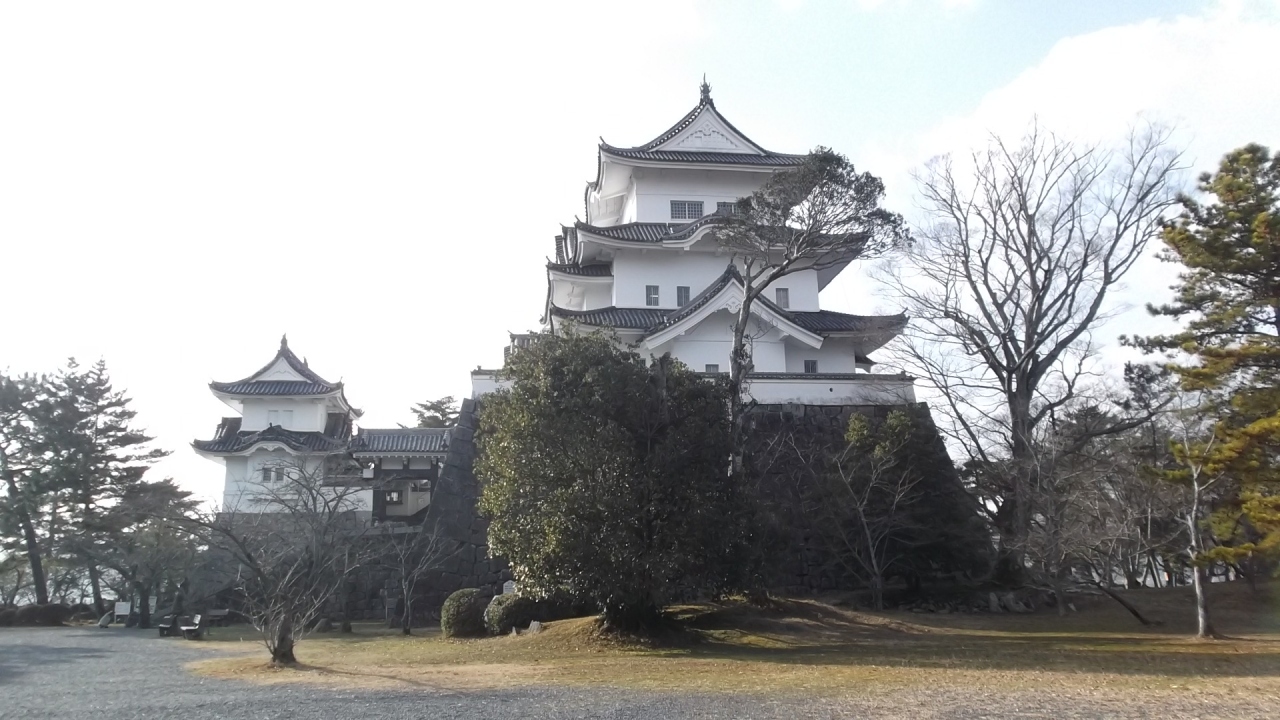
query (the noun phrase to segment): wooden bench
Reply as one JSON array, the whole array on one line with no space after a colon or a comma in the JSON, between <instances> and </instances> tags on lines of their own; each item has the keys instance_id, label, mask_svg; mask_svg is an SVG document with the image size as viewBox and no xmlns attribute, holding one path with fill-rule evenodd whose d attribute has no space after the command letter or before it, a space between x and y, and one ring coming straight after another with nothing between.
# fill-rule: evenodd
<instances>
[{"instance_id":1,"label":"wooden bench","mask_svg":"<svg viewBox=\"0 0 1280 720\"><path fill-rule=\"evenodd\" d=\"M184 618L186 622L179 625L182 634L185 639L192 640L200 639L204 633L203 615L198 614L188 619Z\"/></svg>"},{"instance_id":2,"label":"wooden bench","mask_svg":"<svg viewBox=\"0 0 1280 720\"><path fill-rule=\"evenodd\" d=\"M230 609L212 609L207 612L206 626L223 626L230 623Z\"/></svg>"}]
</instances>

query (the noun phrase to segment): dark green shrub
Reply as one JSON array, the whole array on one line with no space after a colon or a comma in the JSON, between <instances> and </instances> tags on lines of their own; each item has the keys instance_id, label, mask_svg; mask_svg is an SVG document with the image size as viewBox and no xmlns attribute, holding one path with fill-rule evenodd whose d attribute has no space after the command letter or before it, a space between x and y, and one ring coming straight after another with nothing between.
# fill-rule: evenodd
<instances>
[{"instance_id":1,"label":"dark green shrub","mask_svg":"<svg viewBox=\"0 0 1280 720\"><path fill-rule=\"evenodd\" d=\"M65 606L58 604L37 605L33 604L17 608L13 624L20 626L54 626L63 624L70 616L70 609Z\"/></svg>"},{"instance_id":2,"label":"dark green shrub","mask_svg":"<svg viewBox=\"0 0 1280 720\"><path fill-rule=\"evenodd\" d=\"M15 623L16 610L12 608L0 609L0 627L12 627Z\"/></svg>"},{"instance_id":3,"label":"dark green shrub","mask_svg":"<svg viewBox=\"0 0 1280 720\"><path fill-rule=\"evenodd\" d=\"M453 593L446 599L441 608L441 628L443 637L483 637L486 633L484 616L488 598L481 590L473 588L464 588Z\"/></svg>"},{"instance_id":4,"label":"dark green shrub","mask_svg":"<svg viewBox=\"0 0 1280 720\"><path fill-rule=\"evenodd\" d=\"M484 612L484 623L490 635L504 635L510 633L513 628L527 628L532 621L537 620L542 621L540 602L513 594L496 595L490 602Z\"/></svg>"}]
</instances>

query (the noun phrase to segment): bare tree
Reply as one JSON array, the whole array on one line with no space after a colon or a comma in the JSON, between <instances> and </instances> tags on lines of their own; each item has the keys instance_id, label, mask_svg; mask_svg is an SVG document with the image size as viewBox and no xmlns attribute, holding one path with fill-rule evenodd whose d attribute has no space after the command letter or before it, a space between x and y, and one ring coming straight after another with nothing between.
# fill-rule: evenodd
<instances>
[{"instance_id":1,"label":"bare tree","mask_svg":"<svg viewBox=\"0 0 1280 720\"><path fill-rule=\"evenodd\" d=\"M400 621L403 635L410 635L413 615L413 602L419 582L427 572L439 566L446 554L440 536L435 527L394 523L383 523L373 531L382 565L395 572L403 605Z\"/></svg>"},{"instance_id":2,"label":"bare tree","mask_svg":"<svg viewBox=\"0 0 1280 720\"><path fill-rule=\"evenodd\" d=\"M347 461L339 455L277 461L248 484L250 489L241 499L242 508L232 508L197 519L193 524L206 535L212 549L227 556L236 589L240 592L254 626L260 633L274 665L296 664L294 650L356 567L368 559L368 543L361 542L369 527L357 495L359 487L326 482L342 472Z\"/></svg>"},{"instance_id":3,"label":"bare tree","mask_svg":"<svg viewBox=\"0 0 1280 720\"><path fill-rule=\"evenodd\" d=\"M912 537L919 534L920 526L912 510L922 499L918 488L923 476L906 452L913 438L907 414L896 412L874 429L868 419L858 414L851 418L843 447L815 481L820 489L816 497L819 505L813 509L821 519L817 527L832 540L839 562L870 589L873 607L878 610L884 609L884 584L887 571L912 545Z\"/></svg>"},{"instance_id":4,"label":"bare tree","mask_svg":"<svg viewBox=\"0 0 1280 720\"><path fill-rule=\"evenodd\" d=\"M736 202L734 212L721 217L714 235L719 243L731 252L740 274L744 293L735 321L730 361L731 409L734 449L730 472L737 473L741 468L746 416L746 377L753 369L749 333L753 305L773 282L801 270L827 271L842 267L858 257L871 257L903 244L907 238L901 217L879 206L885 192L880 179L868 173L858 173L849 159L827 148L817 148L796 168L775 173L757 192Z\"/></svg>"},{"instance_id":5,"label":"bare tree","mask_svg":"<svg viewBox=\"0 0 1280 720\"><path fill-rule=\"evenodd\" d=\"M982 499L993 506L1007 572L1020 576L1033 513L1032 496L1043 462L1036 455L1036 432L1041 423L1072 401L1097 375L1093 332L1113 313L1107 298L1140 258L1174 199L1173 180L1179 169L1179 154L1168 147L1168 131L1154 128L1133 131L1118 149L1073 143L1034 127L1016 145L995 137L961 169L950 157L937 158L917 177L927 218L903 262L880 268L878 274L888 293L913 319L900 347L907 370L929 381L938 392L940 424L976 467L1008 466L1007 486ZM1141 413L1093 430L1097 433L1117 432L1141 424L1150 414Z\"/></svg>"}]
</instances>

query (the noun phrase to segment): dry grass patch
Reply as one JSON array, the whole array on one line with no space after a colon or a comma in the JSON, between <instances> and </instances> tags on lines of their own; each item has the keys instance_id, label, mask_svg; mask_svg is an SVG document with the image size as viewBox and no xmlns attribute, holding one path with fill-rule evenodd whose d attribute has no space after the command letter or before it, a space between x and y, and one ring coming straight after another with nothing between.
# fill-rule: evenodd
<instances>
[{"instance_id":1,"label":"dry grass patch","mask_svg":"<svg viewBox=\"0 0 1280 720\"><path fill-rule=\"evenodd\" d=\"M1180 591L1134 593L1133 599L1168 625L1145 630L1107 600L1081 600L1081 612L1062 618L1044 612L1033 615L945 615L859 612L817 601L790 600L767 612L741 604L683 606L671 609L687 629L657 643L635 644L600 636L593 618L549 623L541 634L473 640L443 640L436 632L407 638L397 635L313 636L299 646L298 657L306 664L298 670L270 670L263 653L207 660L195 665L197 673L262 682L309 682L323 685L468 689L533 685L606 686L666 690L826 694L830 695L890 693L905 688L989 688L994 692L1049 690L1069 694L1191 693L1212 697L1245 693L1280 698L1280 615L1268 597L1230 587L1220 602L1219 622L1225 631L1248 636L1226 641L1200 642L1188 637L1183 623L1175 618L1187 600Z\"/></svg>"}]
</instances>

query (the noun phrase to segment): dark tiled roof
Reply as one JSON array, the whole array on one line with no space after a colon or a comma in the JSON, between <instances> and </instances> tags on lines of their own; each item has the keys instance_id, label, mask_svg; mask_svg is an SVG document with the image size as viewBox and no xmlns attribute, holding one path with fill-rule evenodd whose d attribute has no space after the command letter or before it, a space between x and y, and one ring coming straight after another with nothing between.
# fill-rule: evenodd
<instances>
[{"instance_id":1,"label":"dark tiled roof","mask_svg":"<svg viewBox=\"0 0 1280 720\"><path fill-rule=\"evenodd\" d=\"M211 383L211 387L218 392L234 395L279 396L321 395L334 392L338 387L329 384L300 381L265 381L249 382L241 381L232 383Z\"/></svg>"},{"instance_id":2,"label":"dark tiled roof","mask_svg":"<svg viewBox=\"0 0 1280 720\"><path fill-rule=\"evenodd\" d=\"M261 442L278 442L297 452L331 452L340 451L345 445L351 429L348 423L345 431L347 436L332 437L320 432L303 432L287 430L278 426L272 426L260 431L241 431L242 418L237 417L223 418L214 439L209 441L195 441L191 444L196 450L209 453L228 454L242 452Z\"/></svg>"},{"instance_id":3,"label":"dark tiled roof","mask_svg":"<svg viewBox=\"0 0 1280 720\"><path fill-rule=\"evenodd\" d=\"M581 265L566 263L547 263L548 270L570 275L589 277L612 277L612 266L608 264L597 264Z\"/></svg>"},{"instance_id":4,"label":"dark tiled roof","mask_svg":"<svg viewBox=\"0 0 1280 720\"><path fill-rule=\"evenodd\" d=\"M352 453L442 453L447 451L448 446L449 430L445 428L411 428L389 429L370 429L362 428L352 442L350 449Z\"/></svg>"},{"instance_id":5,"label":"dark tiled roof","mask_svg":"<svg viewBox=\"0 0 1280 720\"><path fill-rule=\"evenodd\" d=\"M631 148L618 148L601 143L600 149L602 153L626 159L662 162L708 164L745 165L772 167L781 167L798 166L805 161L806 156L776 153L761 155L746 153L731 153L696 151L649 151Z\"/></svg>"},{"instance_id":6,"label":"dark tiled roof","mask_svg":"<svg viewBox=\"0 0 1280 720\"><path fill-rule=\"evenodd\" d=\"M637 329L646 330L662 321L669 311L653 308L623 308L609 307L583 311L568 310L552 306L551 315L588 325L626 329Z\"/></svg>"},{"instance_id":7,"label":"dark tiled roof","mask_svg":"<svg viewBox=\"0 0 1280 720\"><path fill-rule=\"evenodd\" d=\"M859 333L860 332L873 333L889 331L900 332L907 325L907 317L903 314L884 316L861 316L823 310L814 312L806 312L790 311L786 313L800 326L814 333L845 332Z\"/></svg>"},{"instance_id":8,"label":"dark tiled roof","mask_svg":"<svg viewBox=\"0 0 1280 720\"><path fill-rule=\"evenodd\" d=\"M256 372L241 380L230 382L211 382L209 387L218 392L234 395L277 396L298 395L319 395L332 393L341 389L342 383L331 383L315 373L289 349L286 338L282 337L278 352L268 363ZM266 372L280 359L284 360L292 370L305 379L301 381L257 381L256 378Z\"/></svg>"},{"instance_id":9,"label":"dark tiled roof","mask_svg":"<svg viewBox=\"0 0 1280 720\"><path fill-rule=\"evenodd\" d=\"M637 222L602 227L590 225L580 221L575 224L574 229L611 239L631 242L654 243L687 239L703 226L720 222L724 216L711 214L691 222L683 223Z\"/></svg>"}]
</instances>

